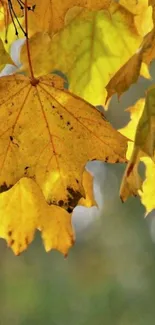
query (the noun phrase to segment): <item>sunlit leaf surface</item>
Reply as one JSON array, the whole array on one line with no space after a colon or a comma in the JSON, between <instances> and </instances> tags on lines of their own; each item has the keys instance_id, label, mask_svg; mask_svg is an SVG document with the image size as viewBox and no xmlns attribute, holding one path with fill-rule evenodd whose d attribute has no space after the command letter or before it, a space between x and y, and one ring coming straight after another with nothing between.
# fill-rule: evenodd
<instances>
[{"instance_id":1,"label":"sunlit leaf surface","mask_svg":"<svg viewBox=\"0 0 155 325\"><path fill-rule=\"evenodd\" d=\"M19 255L33 240L36 229L39 229L42 233L43 240L46 251L53 249L56 249L66 255L69 249L72 245L74 241L74 235L71 224L71 216L68 212L61 208L53 205L49 206L46 202L38 186L33 180L27 178L23 178L7 192L1 193L0 198L0 237L5 239L16 255Z\"/></svg>"},{"instance_id":2,"label":"sunlit leaf surface","mask_svg":"<svg viewBox=\"0 0 155 325\"><path fill-rule=\"evenodd\" d=\"M8 187L14 184L23 176L34 178L39 185L43 192L47 201L51 204L56 204L64 207L69 210L74 208L77 204L81 196L85 196L82 184L82 175L87 161L96 159L112 163L121 162L125 162L127 139L114 129L101 113L92 106L83 100L68 92L54 87L56 81L51 76L41 77L38 83L33 87L28 78L21 75L16 75L0 78L0 120L1 124L0 145L0 183L2 187L4 183Z\"/></svg>"}]
</instances>

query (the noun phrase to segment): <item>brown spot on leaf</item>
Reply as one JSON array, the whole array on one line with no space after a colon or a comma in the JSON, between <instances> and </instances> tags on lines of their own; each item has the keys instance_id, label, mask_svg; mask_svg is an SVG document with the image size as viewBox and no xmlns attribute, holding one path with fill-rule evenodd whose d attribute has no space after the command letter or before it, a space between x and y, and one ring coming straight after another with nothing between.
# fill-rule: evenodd
<instances>
[{"instance_id":1,"label":"brown spot on leaf","mask_svg":"<svg viewBox=\"0 0 155 325\"><path fill-rule=\"evenodd\" d=\"M105 159L105 162L108 162L109 158L108 155Z\"/></svg>"},{"instance_id":2,"label":"brown spot on leaf","mask_svg":"<svg viewBox=\"0 0 155 325\"><path fill-rule=\"evenodd\" d=\"M67 187L67 190L69 194L68 197L68 202L69 208L73 209L75 207L82 196L80 192L79 191L75 191L73 188L69 187Z\"/></svg>"},{"instance_id":3,"label":"brown spot on leaf","mask_svg":"<svg viewBox=\"0 0 155 325\"><path fill-rule=\"evenodd\" d=\"M64 201L63 200L59 200L58 204L61 208L64 204Z\"/></svg>"},{"instance_id":4,"label":"brown spot on leaf","mask_svg":"<svg viewBox=\"0 0 155 325\"><path fill-rule=\"evenodd\" d=\"M15 242L15 240L13 238L10 243L10 247L11 245L12 247Z\"/></svg>"},{"instance_id":5,"label":"brown spot on leaf","mask_svg":"<svg viewBox=\"0 0 155 325\"><path fill-rule=\"evenodd\" d=\"M10 189L13 185L6 185L6 183L3 183L0 187L0 193L2 193Z\"/></svg>"},{"instance_id":6,"label":"brown spot on leaf","mask_svg":"<svg viewBox=\"0 0 155 325\"><path fill-rule=\"evenodd\" d=\"M11 237L12 235L12 230L8 231L8 236Z\"/></svg>"},{"instance_id":7,"label":"brown spot on leaf","mask_svg":"<svg viewBox=\"0 0 155 325\"><path fill-rule=\"evenodd\" d=\"M73 209L73 208L68 207L67 210L68 213L72 213Z\"/></svg>"},{"instance_id":8,"label":"brown spot on leaf","mask_svg":"<svg viewBox=\"0 0 155 325\"><path fill-rule=\"evenodd\" d=\"M27 165L24 169L24 175L27 175L27 172L30 167L28 166Z\"/></svg>"},{"instance_id":9,"label":"brown spot on leaf","mask_svg":"<svg viewBox=\"0 0 155 325\"><path fill-rule=\"evenodd\" d=\"M29 241L28 237L25 237L25 245L28 246L29 242Z\"/></svg>"}]
</instances>

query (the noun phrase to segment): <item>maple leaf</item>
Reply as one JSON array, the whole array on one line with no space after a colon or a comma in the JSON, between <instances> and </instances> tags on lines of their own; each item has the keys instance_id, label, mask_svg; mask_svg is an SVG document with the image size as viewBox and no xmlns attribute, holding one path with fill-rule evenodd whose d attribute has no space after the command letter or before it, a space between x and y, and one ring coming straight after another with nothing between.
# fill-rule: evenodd
<instances>
[{"instance_id":1,"label":"maple leaf","mask_svg":"<svg viewBox=\"0 0 155 325\"><path fill-rule=\"evenodd\" d=\"M73 245L74 239L74 234L71 223L71 215L63 209L54 205L49 206L46 202L42 193L37 184L32 180L27 178L23 178L12 187L12 188L5 192L1 193L0 198L0 237L5 239L16 255L18 255L27 248L32 241L33 240L36 229L39 229L42 233L43 240L46 251L53 249L56 249L65 255L68 253L68 249Z\"/></svg>"},{"instance_id":2,"label":"maple leaf","mask_svg":"<svg viewBox=\"0 0 155 325\"><path fill-rule=\"evenodd\" d=\"M127 139L115 130L99 111L85 101L66 91L55 87L57 78L50 75L43 77L36 81L36 84L32 85L28 77L16 74L15 76L9 76L0 78L0 120L1 124L0 143L0 185L6 184L7 187L14 185L19 179L25 176L35 179L43 192L48 203L53 204L60 205L70 211L76 206L81 196L85 196L84 190L82 184L82 175L84 167L88 160L96 159L113 163L126 161L125 157L127 144ZM59 82L57 86L61 88Z\"/></svg>"},{"instance_id":3,"label":"maple leaf","mask_svg":"<svg viewBox=\"0 0 155 325\"><path fill-rule=\"evenodd\" d=\"M125 201L129 195L133 194L137 194L139 189L141 188L142 182L138 174L138 166L139 162L143 157L147 156L153 159L155 146L155 114L154 109L155 91L155 87L151 87L147 92L145 103L144 106L144 100L139 100L135 107L131 109L132 119L129 123L129 125L122 130L119 131L130 138L132 133L132 138L135 133L134 142L134 146L130 148L130 159L127 166L122 182L120 191L120 195L123 201Z\"/></svg>"},{"instance_id":4,"label":"maple leaf","mask_svg":"<svg viewBox=\"0 0 155 325\"><path fill-rule=\"evenodd\" d=\"M52 37L46 33L37 33L31 38L29 42L33 69L36 76L40 76L48 73L55 69L61 71L67 76L69 83L69 88L72 92L94 104L103 104L105 100L106 94L105 85L109 82L110 78L128 59L138 48L142 39L137 32L135 27L133 14L118 4L112 2L107 11L102 10L96 11L82 10L77 16L72 8L67 14L66 19L67 23L63 30L56 34ZM21 61L24 71L28 71L28 64L26 52L26 45L21 50ZM115 44L117 38L117 48Z\"/></svg>"}]
</instances>

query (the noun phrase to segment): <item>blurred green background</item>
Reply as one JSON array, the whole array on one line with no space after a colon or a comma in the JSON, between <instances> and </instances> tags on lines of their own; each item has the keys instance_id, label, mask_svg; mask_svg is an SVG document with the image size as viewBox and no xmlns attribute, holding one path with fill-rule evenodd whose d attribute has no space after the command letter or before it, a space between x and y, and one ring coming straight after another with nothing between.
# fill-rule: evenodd
<instances>
[{"instance_id":1,"label":"blurred green background","mask_svg":"<svg viewBox=\"0 0 155 325\"><path fill-rule=\"evenodd\" d=\"M99 162L88 163L88 169L95 175L94 186L95 195L100 209L95 208L87 209L76 207L73 218L73 223L75 227L77 240L75 246L71 249L67 259L57 252L45 253L39 234L37 234L35 240L26 252L16 258L2 239L0 243L0 325L104 325L155 325L155 224L154 211L144 220L145 211L138 198L130 198L126 203L122 204L118 196L120 183L125 167L124 165L110 165ZM129 119L129 114L123 110L135 103L137 99L145 95L145 90L155 79L155 65L151 65L152 81L140 78L137 84L132 86L121 98L119 103L116 96L113 97L106 115L115 128L119 128L125 125Z\"/></svg>"}]
</instances>

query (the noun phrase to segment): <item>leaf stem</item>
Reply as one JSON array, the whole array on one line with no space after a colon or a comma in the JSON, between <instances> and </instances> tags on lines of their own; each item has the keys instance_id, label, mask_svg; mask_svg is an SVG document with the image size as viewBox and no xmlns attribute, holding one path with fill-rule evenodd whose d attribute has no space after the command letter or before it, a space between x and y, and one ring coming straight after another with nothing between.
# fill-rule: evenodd
<instances>
[{"instance_id":1,"label":"leaf stem","mask_svg":"<svg viewBox=\"0 0 155 325\"><path fill-rule=\"evenodd\" d=\"M27 54L29 66L31 78L31 83L34 87L35 86L38 84L39 80L34 77L34 75L32 65L30 53L29 41L28 36L28 19L27 4L27 0L25 0L25 26L26 36L25 34L26 38L26 42Z\"/></svg>"}]
</instances>

